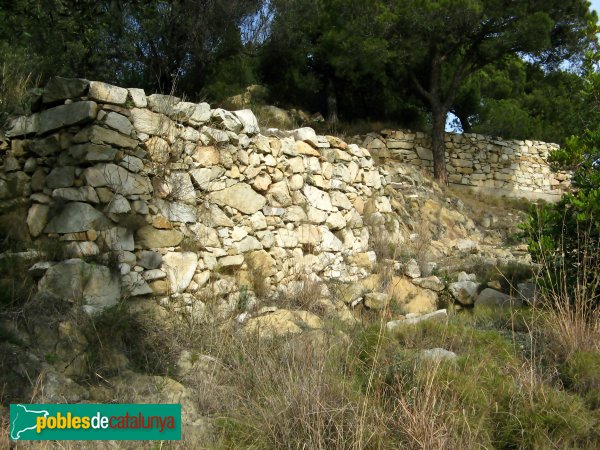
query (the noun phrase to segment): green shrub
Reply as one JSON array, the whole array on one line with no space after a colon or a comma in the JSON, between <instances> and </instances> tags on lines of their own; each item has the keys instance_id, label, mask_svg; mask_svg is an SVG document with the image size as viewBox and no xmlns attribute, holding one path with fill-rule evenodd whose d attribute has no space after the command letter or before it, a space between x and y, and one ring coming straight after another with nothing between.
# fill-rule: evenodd
<instances>
[{"instance_id":1,"label":"green shrub","mask_svg":"<svg viewBox=\"0 0 600 450\"><path fill-rule=\"evenodd\" d=\"M572 181L574 190L564 195L557 204L539 207L533 210L528 220L522 227L529 242L529 249L534 260L544 266L543 276L540 282L546 291L568 293L573 303L582 299L590 299L593 303L592 307L600 305L600 164L600 128L587 130L583 136L569 138L565 147L551 154L551 159L556 166L574 169Z\"/></svg>"}]
</instances>

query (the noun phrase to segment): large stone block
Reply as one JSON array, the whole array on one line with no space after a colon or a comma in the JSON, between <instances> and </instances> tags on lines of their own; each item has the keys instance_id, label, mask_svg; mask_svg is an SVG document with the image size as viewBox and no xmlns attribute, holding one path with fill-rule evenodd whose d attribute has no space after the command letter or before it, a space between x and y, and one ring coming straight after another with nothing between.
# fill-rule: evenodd
<instances>
[{"instance_id":1,"label":"large stone block","mask_svg":"<svg viewBox=\"0 0 600 450\"><path fill-rule=\"evenodd\" d=\"M175 123L171 119L164 115L153 112L147 109L141 109L135 108L131 110L131 117L134 128L138 133L143 133L151 135L166 136L170 136L176 133Z\"/></svg>"},{"instance_id":2,"label":"large stone block","mask_svg":"<svg viewBox=\"0 0 600 450\"><path fill-rule=\"evenodd\" d=\"M180 244L184 236L179 230L160 230L150 226L145 226L137 231L136 240L143 248L148 249L167 247L174 247Z\"/></svg>"},{"instance_id":3,"label":"large stone block","mask_svg":"<svg viewBox=\"0 0 600 450\"><path fill-rule=\"evenodd\" d=\"M91 81L88 96L93 99L103 103L110 103L120 105L125 104L128 93L127 89L96 81Z\"/></svg>"},{"instance_id":4,"label":"large stone block","mask_svg":"<svg viewBox=\"0 0 600 450\"><path fill-rule=\"evenodd\" d=\"M44 89L43 98L43 103L51 103L68 99L84 96L88 90L90 82L84 79L72 78L54 77L49 80Z\"/></svg>"},{"instance_id":5,"label":"large stone block","mask_svg":"<svg viewBox=\"0 0 600 450\"><path fill-rule=\"evenodd\" d=\"M65 105L61 105L44 111L40 113L39 120L38 134L44 134L67 126L78 125L88 122L96 118L98 107L96 103L92 101L82 101Z\"/></svg>"},{"instance_id":6,"label":"large stone block","mask_svg":"<svg viewBox=\"0 0 600 450\"><path fill-rule=\"evenodd\" d=\"M260 129L256 118L253 112L249 109L234 111L233 113L241 123L243 127L241 133L249 134L250 135L259 133Z\"/></svg>"},{"instance_id":7,"label":"large stone block","mask_svg":"<svg viewBox=\"0 0 600 450\"><path fill-rule=\"evenodd\" d=\"M92 230L101 230L110 227L110 221L100 212L87 203L77 202L72 202L66 204L50 221L43 231L46 233L74 233Z\"/></svg>"},{"instance_id":8,"label":"large stone block","mask_svg":"<svg viewBox=\"0 0 600 450\"><path fill-rule=\"evenodd\" d=\"M84 177L88 185L95 187L109 187L115 192L124 196L146 194L152 192L152 187L148 178L144 176L132 173L121 167L114 164L99 164L89 168L84 171Z\"/></svg>"},{"instance_id":9,"label":"large stone block","mask_svg":"<svg viewBox=\"0 0 600 450\"><path fill-rule=\"evenodd\" d=\"M94 315L117 304L120 297L120 277L116 274L112 273L108 267L94 264L88 264L79 259L71 259L59 263L49 268L44 276L40 281L38 286L41 293L52 295L58 299L80 305L89 315Z\"/></svg>"},{"instance_id":10,"label":"large stone block","mask_svg":"<svg viewBox=\"0 0 600 450\"><path fill-rule=\"evenodd\" d=\"M253 214L260 210L267 202L266 198L256 192L248 185L244 183L240 183L220 191L213 192L208 196L210 201L222 206L229 206L238 210L246 214Z\"/></svg>"},{"instance_id":11,"label":"large stone block","mask_svg":"<svg viewBox=\"0 0 600 450\"><path fill-rule=\"evenodd\" d=\"M114 130L107 129L97 125L93 125L82 130L74 137L73 142L76 143L80 143L91 142L97 144L105 144L118 147L132 149L136 148L139 142Z\"/></svg>"}]
</instances>

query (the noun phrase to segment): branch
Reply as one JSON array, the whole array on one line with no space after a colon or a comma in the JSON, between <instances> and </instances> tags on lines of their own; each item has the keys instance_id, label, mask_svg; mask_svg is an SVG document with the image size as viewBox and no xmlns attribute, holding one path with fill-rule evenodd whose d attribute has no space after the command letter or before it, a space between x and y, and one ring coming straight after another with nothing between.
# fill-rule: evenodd
<instances>
[{"instance_id":1,"label":"branch","mask_svg":"<svg viewBox=\"0 0 600 450\"><path fill-rule=\"evenodd\" d=\"M409 75L415 86L421 95L427 99L430 103L434 103L434 99L431 93L424 89L423 87L414 74L415 73L411 71Z\"/></svg>"}]
</instances>

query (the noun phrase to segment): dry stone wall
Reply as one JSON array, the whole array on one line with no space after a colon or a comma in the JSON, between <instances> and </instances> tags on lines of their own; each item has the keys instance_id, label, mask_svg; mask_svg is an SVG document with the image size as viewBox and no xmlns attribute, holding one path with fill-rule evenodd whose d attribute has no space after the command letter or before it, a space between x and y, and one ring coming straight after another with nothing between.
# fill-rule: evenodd
<instances>
[{"instance_id":1,"label":"dry stone wall","mask_svg":"<svg viewBox=\"0 0 600 450\"><path fill-rule=\"evenodd\" d=\"M45 274L41 284L46 290L74 301L81 296L90 314L116 303L120 290L131 295L188 295L209 287L235 303L240 282L252 287L256 277L272 293L308 272L322 279L356 280L368 274L376 256L369 248L369 230L364 223L366 209L370 217L391 212L390 200L382 192L392 179L375 166L369 151L330 136L317 136L310 127L268 136L261 134L254 114L249 109L231 112L161 94L147 95L141 90L123 88L84 80L55 78L48 84L34 114L13 119L6 133L11 147L5 151L0 179L0 199L4 211L25 204L27 229L32 240L61 240L72 260L43 264L31 269ZM105 292L98 287L115 285L110 272L89 262L95 257L107 264L115 254L121 279L116 287ZM387 229L398 235L400 226L397 218Z\"/></svg>"},{"instance_id":2,"label":"dry stone wall","mask_svg":"<svg viewBox=\"0 0 600 450\"><path fill-rule=\"evenodd\" d=\"M40 261L31 267L41 292L80 305L91 315L118 303L120 298L153 295L191 315L204 316L208 299L218 298L221 313L239 311L241 297L246 309L259 297L292 296L307 283L334 280L351 283L367 278L379 262L389 263L396 274L403 272L413 280L412 284L396 279L394 297L403 301L403 312L430 312L436 309L437 295L430 287L440 282L419 277L430 273L433 260L409 261L404 268L398 260L398 249L413 242L437 257L472 252L482 238L472 220L454 208L461 202L447 198L440 188L416 169L393 160L414 153L399 145L409 141L418 143L422 136L407 137L399 132L369 138L366 147L347 143L334 136L319 136L310 128L262 133L252 110L227 111L161 94L146 95L141 89L127 89L88 80L53 78L33 106L34 114L12 119L1 143L2 163L0 170L0 218L11 225L35 251L20 255ZM472 180L481 162L470 164L458 147L449 151L451 162L459 152L462 174ZM481 154L510 149L511 145L481 143ZM376 165L370 153L392 157L391 164ZM343 300L353 305L362 300L362 291L354 292ZM49 253L47 243L60 243L60 255ZM378 296L364 299L369 309L382 302ZM416 146L417 156L426 147Z\"/></svg>"},{"instance_id":3,"label":"dry stone wall","mask_svg":"<svg viewBox=\"0 0 600 450\"><path fill-rule=\"evenodd\" d=\"M445 138L447 169L450 183L468 187L498 195L519 196L552 200L559 198L570 186L570 174L566 172L552 172L548 163L549 152L560 147L556 144L534 141L506 140L475 134L462 134L446 133ZM384 131L380 134L369 134L363 144L374 156L390 164L394 162L406 163L432 170L433 162L431 139L425 133L405 131Z\"/></svg>"}]
</instances>

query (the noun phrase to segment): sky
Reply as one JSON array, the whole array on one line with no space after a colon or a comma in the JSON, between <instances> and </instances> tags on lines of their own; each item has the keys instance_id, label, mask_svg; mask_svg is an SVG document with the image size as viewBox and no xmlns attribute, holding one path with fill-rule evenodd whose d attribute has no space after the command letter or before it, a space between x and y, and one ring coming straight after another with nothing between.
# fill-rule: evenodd
<instances>
[{"instance_id":1,"label":"sky","mask_svg":"<svg viewBox=\"0 0 600 450\"><path fill-rule=\"evenodd\" d=\"M600 15L600 0L591 0L591 9L592 9L599 13L599 17ZM600 22L600 16L599 18L599 24Z\"/></svg>"}]
</instances>

